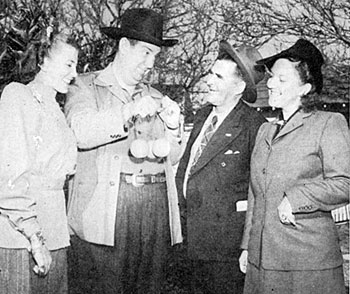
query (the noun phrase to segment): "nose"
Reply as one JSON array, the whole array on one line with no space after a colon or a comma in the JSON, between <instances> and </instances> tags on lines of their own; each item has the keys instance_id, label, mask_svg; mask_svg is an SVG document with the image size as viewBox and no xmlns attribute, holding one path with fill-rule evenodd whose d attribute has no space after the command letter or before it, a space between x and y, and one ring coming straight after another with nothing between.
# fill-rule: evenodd
<instances>
[{"instance_id":1,"label":"nose","mask_svg":"<svg viewBox=\"0 0 350 294\"><path fill-rule=\"evenodd\" d=\"M213 83L213 76L215 76L211 73L209 73L206 79L206 83L209 85L212 85Z\"/></svg>"},{"instance_id":2,"label":"nose","mask_svg":"<svg viewBox=\"0 0 350 294\"><path fill-rule=\"evenodd\" d=\"M154 65L155 61L155 55L151 54L146 58L145 62L145 66L149 69L152 69Z\"/></svg>"},{"instance_id":3,"label":"nose","mask_svg":"<svg viewBox=\"0 0 350 294\"><path fill-rule=\"evenodd\" d=\"M269 88L273 88L276 84L276 78L272 76L273 77L270 77L267 81L267 87Z\"/></svg>"},{"instance_id":4,"label":"nose","mask_svg":"<svg viewBox=\"0 0 350 294\"><path fill-rule=\"evenodd\" d=\"M75 65L72 69L72 77L75 78L76 78L78 74L77 73L76 67Z\"/></svg>"}]
</instances>

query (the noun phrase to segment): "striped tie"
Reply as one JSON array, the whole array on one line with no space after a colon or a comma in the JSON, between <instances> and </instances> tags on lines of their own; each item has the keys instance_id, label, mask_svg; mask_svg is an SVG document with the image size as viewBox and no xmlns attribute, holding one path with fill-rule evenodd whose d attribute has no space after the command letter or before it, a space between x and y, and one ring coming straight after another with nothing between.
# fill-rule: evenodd
<instances>
[{"instance_id":1,"label":"striped tie","mask_svg":"<svg viewBox=\"0 0 350 294\"><path fill-rule=\"evenodd\" d=\"M215 127L218 119L216 115L214 115L211 122L205 131L203 135L202 139L194 157L194 159L191 168L190 175L193 168L197 162L203 151L206 146L215 132Z\"/></svg>"}]
</instances>

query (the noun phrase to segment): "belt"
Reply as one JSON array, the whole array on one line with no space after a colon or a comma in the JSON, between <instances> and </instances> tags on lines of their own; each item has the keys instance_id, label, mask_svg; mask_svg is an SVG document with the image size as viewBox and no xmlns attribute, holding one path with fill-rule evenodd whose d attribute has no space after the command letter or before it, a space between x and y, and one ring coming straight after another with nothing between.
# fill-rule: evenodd
<instances>
[{"instance_id":1,"label":"belt","mask_svg":"<svg viewBox=\"0 0 350 294\"><path fill-rule=\"evenodd\" d=\"M164 172L152 175L154 174L137 174L121 173L120 176L121 181L134 185L135 187L139 187L145 185L145 184L164 183L166 182L166 177Z\"/></svg>"},{"instance_id":2,"label":"belt","mask_svg":"<svg viewBox=\"0 0 350 294\"><path fill-rule=\"evenodd\" d=\"M314 211L316 212L308 213L298 213L294 214L296 220L303 219L307 219L320 218L324 217L328 218L332 218L331 212L327 211Z\"/></svg>"}]
</instances>

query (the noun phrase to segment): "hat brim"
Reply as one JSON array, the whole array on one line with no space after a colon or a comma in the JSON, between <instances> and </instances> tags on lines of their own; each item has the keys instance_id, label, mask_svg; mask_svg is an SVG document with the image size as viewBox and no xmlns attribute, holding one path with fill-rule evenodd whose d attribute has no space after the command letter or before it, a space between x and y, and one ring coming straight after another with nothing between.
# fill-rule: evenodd
<instances>
[{"instance_id":1,"label":"hat brim","mask_svg":"<svg viewBox=\"0 0 350 294\"><path fill-rule=\"evenodd\" d=\"M119 40L123 37L125 37L152 44L161 47L171 47L177 44L179 40L175 39L164 39L160 40L150 35L145 34L131 29L121 29L113 27L103 27L100 29L102 33L113 39Z\"/></svg>"},{"instance_id":2,"label":"hat brim","mask_svg":"<svg viewBox=\"0 0 350 294\"><path fill-rule=\"evenodd\" d=\"M287 52L283 51L279 53L269 57L262 59L258 60L256 63L259 65L263 65L267 66L270 69L273 65L277 59L283 58L294 57L293 55Z\"/></svg>"},{"instance_id":3,"label":"hat brim","mask_svg":"<svg viewBox=\"0 0 350 294\"><path fill-rule=\"evenodd\" d=\"M230 55L235 63L236 63L243 73L246 84L246 88L244 98L244 100L250 103L254 103L256 101L257 97L257 90L256 86L254 82L254 79L250 74L249 70L247 69L242 57L241 56L227 41L221 41L220 44L220 50L223 50Z\"/></svg>"}]
</instances>

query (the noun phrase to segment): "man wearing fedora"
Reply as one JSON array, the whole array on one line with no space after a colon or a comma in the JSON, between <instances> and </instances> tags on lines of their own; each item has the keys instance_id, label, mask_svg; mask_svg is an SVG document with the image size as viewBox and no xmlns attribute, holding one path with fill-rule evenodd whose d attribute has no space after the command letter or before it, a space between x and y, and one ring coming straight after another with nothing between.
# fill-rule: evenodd
<instances>
[{"instance_id":1,"label":"man wearing fedora","mask_svg":"<svg viewBox=\"0 0 350 294\"><path fill-rule=\"evenodd\" d=\"M256 84L263 79L264 74L256 69L254 62L262 57L257 50L248 46L242 46L235 50L228 41L221 41L218 57L211 69L207 82L209 90L207 96L208 105L199 110L196 115L192 132L177 171L176 182L179 195L181 214L185 220L183 228L188 257L192 265L191 286L193 293L243 293L244 275L240 272L238 260L240 253L240 244L243 232L248 191L250 158L258 129L265 120L259 113L244 102L255 102L257 97Z\"/></svg>"},{"instance_id":2,"label":"man wearing fedora","mask_svg":"<svg viewBox=\"0 0 350 294\"><path fill-rule=\"evenodd\" d=\"M68 202L68 215L70 228L73 234L69 261L71 293L159 293L164 279L164 267L170 245L182 242L178 201L172 166L178 161L181 153L182 132L179 107L175 102L143 82L145 77L153 67L155 59L163 46L174 46L178 41L174 39L162 39L163 20L161 15L149 9L127 9L121 18L120 27L104 27L101 31L118 42L116 55L112 63L102 71L81 75L70 89L65 107L65 111L68 121L76 136L79 149L77 172L71 183ZM157 150L153 148L158 140L162 141Z\"/></svg>"}]
</instances>

